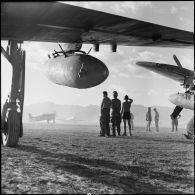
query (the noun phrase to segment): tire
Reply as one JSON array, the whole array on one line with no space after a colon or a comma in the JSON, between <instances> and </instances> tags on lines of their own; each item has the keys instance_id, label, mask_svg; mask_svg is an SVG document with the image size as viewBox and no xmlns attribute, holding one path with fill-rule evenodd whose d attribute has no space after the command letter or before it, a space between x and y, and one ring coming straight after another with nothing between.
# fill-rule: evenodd
<instances>
[{"instance_id":1,"label":"tire","mask_svg":"<svg viewBox=\"0 0 195 195\"><path fill-rule=\"evenodd\" d=\"M2 138L3 144L4 146L13 147L18 145L20 130L21 126L19 113L17 111L13 110L12 110L8 113L7 126L6 133L2 133Z\"/></svg>"}]
</instances>

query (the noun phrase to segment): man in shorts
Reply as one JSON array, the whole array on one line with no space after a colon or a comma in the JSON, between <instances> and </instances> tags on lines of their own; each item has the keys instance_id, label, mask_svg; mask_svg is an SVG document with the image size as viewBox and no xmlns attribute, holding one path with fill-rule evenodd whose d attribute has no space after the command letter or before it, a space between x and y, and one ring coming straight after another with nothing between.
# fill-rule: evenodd
<instances>
[{"instance_id":1,"label":"man in shorts","mask_svg":"<svg viewBox=\"0 0 195 195\"><path fill-rule=\"evenodd\" d=\"M131 105L133 101L132 99L131 99L126 95L124 99L125 99L125 102L123 102L122 107L122 109L121 114L123 119L124 125L124 131L123 135L125 136L127 135L126 132L126 120L128 123L130 136L132 135L131 132L131 126L130 122L131 116L130 111Z\"/></svg>"}]
</instances>

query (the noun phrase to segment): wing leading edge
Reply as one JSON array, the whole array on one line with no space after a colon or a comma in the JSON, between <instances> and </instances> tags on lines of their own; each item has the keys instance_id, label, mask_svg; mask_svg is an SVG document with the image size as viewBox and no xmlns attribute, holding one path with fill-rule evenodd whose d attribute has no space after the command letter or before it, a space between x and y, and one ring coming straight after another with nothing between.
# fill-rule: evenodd
<instances>
[{"instance_id":1,"label":"wing leading edge","mask_svg":"<svg viewBox=\"0 0 195 195\"><path fill-rule=\"evenodd\" d=\"M53 2L1 2L1 40L17 40L30 41L53 42L60 42L71 43L76 42L110 44L117 43L118 45L137 46L168 47L174 47L178 48L180 47L193 48L194 42L194 33L164 26L147 22L110 14L102 12L61 3Z\"/></svg>"},{"instance_id":2,"label":"wing leading edge","mask_svg":"<svg viewBox=\"0 0 195 195\"><path fill-rule=\"evenodd\" d=\"M167 64L163 64L151 62L137 62L136 65L137 65L144 68L159 74L167 77L174 80L186 85L192 85L193 82L194 72L185 68L180 67L172 65Z\"/></svg>"}]
</instances>

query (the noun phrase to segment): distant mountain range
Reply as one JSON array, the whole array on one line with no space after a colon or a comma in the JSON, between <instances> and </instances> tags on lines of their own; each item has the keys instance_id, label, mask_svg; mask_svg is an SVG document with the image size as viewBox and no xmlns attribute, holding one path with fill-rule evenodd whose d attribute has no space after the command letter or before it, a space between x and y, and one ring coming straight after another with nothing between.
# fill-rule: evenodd
<instances>
[{"instance_id":1,"label":"distant mountain range","mask_svg":"<svg viewBox=\"0 0 195 195\"><path fill-rule=\"evenodd\" d=\"M24 107L23 117L23 121L25 122L29 122L29 112L33 115L37 115L45 113L56 113L56 122L63 123L74 123L95 124L99 124L100 110L100 106L94 105L90 105L85 107L77 105L61 105L50 102L43 102L45 103L33 104ZM145 116L148 108L141 105L136 105L132 104L131 111L134 115L134 122L135 126L144 126L146 125ZM175 107L163 107L155 106L159 112L160 116L160 126L166 127L170 127L171 126L171 122L170 115ZM181 113L181 117L182 116L179 120L179 125L183 127L186 125L193 115L193 111L184 109ZM154 113L152 110L152 115L154 119Z\"/></svg>"}]
</instances>

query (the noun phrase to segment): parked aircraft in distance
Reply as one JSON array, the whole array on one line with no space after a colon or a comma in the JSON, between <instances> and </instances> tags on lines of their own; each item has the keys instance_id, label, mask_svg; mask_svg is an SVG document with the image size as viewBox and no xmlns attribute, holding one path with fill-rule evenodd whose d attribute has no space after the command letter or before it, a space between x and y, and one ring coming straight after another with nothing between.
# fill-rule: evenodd
<instances>
[{"instance_id":1,"label":"parked aircraft in distance","mask_svg":"<svg viewBox=\"0 0 195 195\"><path fill-rule=\"evenodd\" d=\"M195 96L194 85L195 80L194 77L194 71L184 68L182 66L176 55L173 55L173 57L177 65L178 66L172 65L159 63L151 62L146 62L142 61L135 63L139 66L157 73L177 81L179 82L185 87L186 91L185 93L175 93L171 95L170 94L169 100L175 105L179 107L187 109L194 110L194 94ZM188 135L185 137L190 138L194 138L194 115L191 120L190 120L187 125L187 129ZM178 116L182 109L178 109L179 111L177 114Z\"/></svg>"},{"instance_id":2,"label":"parked aircraft in distance","mask_svg":"<svg viewBox=\"0 0 195 195\"><path fill-rule=\"evenodd\" d=\"M117 52L117 45L132 46L155 47L194 48L194 33L147 22L115 15L98 11L57 2L1 2L1 40L8 40L8 45L6 50L1 46L1 52L10 63L13 71L12 78L10 101L4 106L2 118L3 123L2 130L3 144L7 146L16 146L20 137L23 135L22 121L24 97L25 75L25 51L21 49L21 44L25 41L51 42L60 43L66 43L66 48L63 49L60 44L60 51L54 51L43 66L43 69L48 79L57 84L80 89L88 88L96 86L104 81L108 77L109 72L105 64L97 58L89 55L90 51L87 52L81 51L82 44L94 44L95 51L99 51L99 46L102 44L110 45L112 52ZM18 99L21 112L17 112L16 98Z\"/></svg>"},{"instance_id":3,"label":"parked aircraft in distance","mask_svg":"<svg viewBox=\"0 0 195 195\"><path fill-rule=\"evenodd\" d=\"M78 124L82 122L83 122L85 121L77 118L78 117L71 116L70 117L62 118L56 118L56 121L60 121L64 123L69 123L70 124L71 123Z\"/></svg>"},{"instance_id":4,"label":"parked aircraft in distance","mask_svg":"<svg viewBox=\"0 0 195 195\"><path fill-rule=\"evenodd\" d=\"M47 121L48 124L50 121L54 121L52 122L55 123L55 119L56 117L55 113L46 113L34 116L33 117L31 113L29 113L29 120L30 122Z\"/></svg>"}]
</instances>

